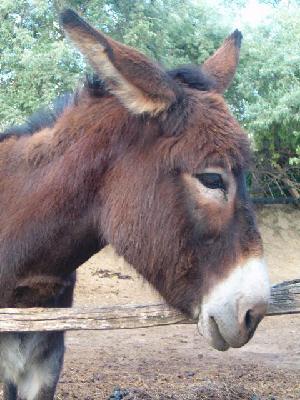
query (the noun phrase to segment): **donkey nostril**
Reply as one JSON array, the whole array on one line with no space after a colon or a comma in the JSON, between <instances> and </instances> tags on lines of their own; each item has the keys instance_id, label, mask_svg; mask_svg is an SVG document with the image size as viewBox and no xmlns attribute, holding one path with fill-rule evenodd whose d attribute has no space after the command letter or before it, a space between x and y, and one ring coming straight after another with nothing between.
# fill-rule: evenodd
<instances>
[{"instance_id":1,"label":"donkey nostril","mask_svg":"<svg viewBox=\"0 0 300 400\"><path fill-rule=\"evenodd\" d=\"M244 320L246 329L248 330L246 331L251 331L253 327L253 322L252 313L251 315L252 311L250 310L248 310L245 315L245 319Z\"/></svg>"},{"instance_id":2,"label":"donkey nostril","mask_svg":"<svg viewBox=\"0 0 300 400\"><path fill-rule=\"evenodd\" d=\"M265 312L261 307L258 307L253 309L249 309L246 313L244 319L244 325L248 334L252 336L255 330L262 319L263 319Z\"/></svg>"}]
</instances>

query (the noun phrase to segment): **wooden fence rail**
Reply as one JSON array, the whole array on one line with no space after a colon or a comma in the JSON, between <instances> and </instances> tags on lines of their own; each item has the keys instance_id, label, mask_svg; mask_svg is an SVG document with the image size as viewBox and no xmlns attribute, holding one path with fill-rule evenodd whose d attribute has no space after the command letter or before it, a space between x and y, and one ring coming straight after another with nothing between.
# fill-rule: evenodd
<instances>
[{"instance_id":1,"label":"wooden fence rail","mask_svg":"<svg viewBox=\"0 0 300 400\"><path fill-rule=\"evenodd\" d=\"M25 332L38 331L79 330L102 330L142 328L154 326L185 323L195 323L196 321L187 319L183 314L163 304L156 304L154 305L125 305L109 307L89 308L32 308L22 309L14 308L0 309L0 332L14 332L21 331ZM281 283L281 284L273 286L271 292L271 299L268 310L267 315L272 316L276 315L300 313L300 279Z\"/></svg>"}]
</instances>

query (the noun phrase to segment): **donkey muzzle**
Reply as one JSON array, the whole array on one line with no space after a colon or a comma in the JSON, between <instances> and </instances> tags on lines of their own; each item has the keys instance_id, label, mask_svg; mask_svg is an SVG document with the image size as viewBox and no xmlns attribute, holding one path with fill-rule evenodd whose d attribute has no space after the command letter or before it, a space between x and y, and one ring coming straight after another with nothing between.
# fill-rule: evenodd
<instances>
[{"instance_id":1,"label":"donkey muzzle","mask_svg":"<svg viewBox=\"0 0 300 400\"><path fill-rule=\"evenodd\" d=\"M204 297L201 308L198 325L199 331L204 337L215 349L224 351L231 347L237 348L242 346L250 340L254 333L259 323L266 313L270 294L270 285L265 263L263 259L255 258L250 258L242 265L235 267L227 278L215 285L208 294Z\"/></svg>"}]
</instances>

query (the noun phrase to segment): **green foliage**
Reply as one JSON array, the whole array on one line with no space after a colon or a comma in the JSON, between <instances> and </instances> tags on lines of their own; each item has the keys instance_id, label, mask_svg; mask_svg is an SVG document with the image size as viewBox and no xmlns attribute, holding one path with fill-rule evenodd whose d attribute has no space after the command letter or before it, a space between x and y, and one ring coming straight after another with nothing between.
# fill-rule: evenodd
<instances>
[{"instance_id":1,"label":"green foliage","mask_svg":"<svg viewBox=\"0 0 300 400\"><path fill-rule=\"evenodd\" d=\"M280 7L274 10L270 19L262 26L250 29L246 36L239 70L235 85L231 92L231 101L239 118L249 132L254 136L256 147L264 158L283 166L289 163L299 163L300 149L300 53L299 49L300 37L300 7Z\"/></svg>"},{"instance_id":2,"label":"green foliage","mask_svg":"<svg viewBox=\"0 0 300 400\"><path fill-rule=\"evenodd\" d=\"M77 53L66 46L56 18L47 1L32 2L25 0L2 0L0 7L0 18L1 22L0 31L0 119L2 123L14 123L19 122L27 115L44 103L48 103L61 92L73 88L80 71Z\"/></svg>"}]
</instances>

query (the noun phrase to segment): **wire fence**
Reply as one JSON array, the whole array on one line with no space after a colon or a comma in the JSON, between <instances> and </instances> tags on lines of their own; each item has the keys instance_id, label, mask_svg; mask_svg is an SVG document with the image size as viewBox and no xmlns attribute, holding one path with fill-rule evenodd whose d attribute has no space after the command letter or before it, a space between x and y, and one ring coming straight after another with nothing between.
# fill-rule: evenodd
<instances>
[{"instance_id":1,"label":"wire fence","mask_svg":"<svg viewBox=\"0 0 300 400\"><path fill-rule=\"evenodd\" d=\"M300 205L300 165L290 165L283 167L276 164L275 165L267 160L263 162L257 162L252 168L247 180L248 185L251 197L255 204L291 204Z\"/></svg>"}]
</instances>

